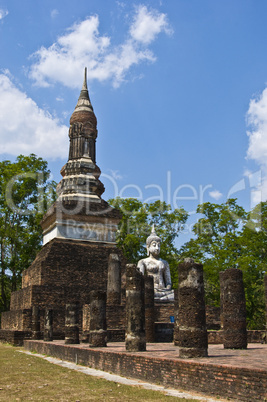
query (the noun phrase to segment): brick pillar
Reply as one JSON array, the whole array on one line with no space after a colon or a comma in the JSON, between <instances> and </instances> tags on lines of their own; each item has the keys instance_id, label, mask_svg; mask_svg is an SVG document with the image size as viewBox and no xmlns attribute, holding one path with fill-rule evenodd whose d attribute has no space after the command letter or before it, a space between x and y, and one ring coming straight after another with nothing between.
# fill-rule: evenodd
<instances>
[{"instance_id":1,"label":"brick pillar","mask_svg":"<svg viewBox=\"0 0 267 402\"><path fill-rule=\"evenodd\" d=\"M220 285L222 309L222 322L223 328L224 348L229 349L243 349L247 348L246 310L246 305L242 271L239 269L231 268L224 271L220 272Z\"/></svg>"},{"instance_id":2,"label":"brick pillar","mask_svg":"<svg viewBox=\"0 0 267 402\"><path fill-rule=\"evenodd\" d=\"M121 264L120 259L118 254L111 253L109 256L108 265L108 272L107 293L107 304L113 305L117 305L121 303Z\"/></svg>"},{"instance_id":3,"label":"brick pillar","mask_svg":"<svg viewBox=\"0 0 267 402\"><path fill-rule=\"evenodd\" d=\"M45 309L44 322L44 341L53 341L53 310L48 308Z\"/></svg>"},{"instance_id":4,"label":"brick pillar","mask_svg":"<svg viewBox=\"0 0 267 402\"><path fill-rule=\"evenodd\" d=\"M154 310L154 278L151 276L145 276L144 278L145 290L145 324L146 342L151 342L151 343L155 342L155 328L154 321L155 323Z\"/></svg>"},{"instance_id":5,"label":"brick pillar","mask_svg":"<svg viewBox=\"0 0 267 402\"><path fill-rule=\"evenodd\" d=\"M89 333L89 346L94 347L106 347L107 337L106 314L106 292L98 291L90 291L90 310Z\"/></svg>"},{"instance_id":6,"label":"brick pillar","mask_svg":"<svg viewBox=\"0 0 267 402\"><path fill-rule=\"evenodd\" d=\"M145 312L144 289L144 277L142 273L138 270L135 264L127 264L126 267L126 322L125 345L127 351L146 351L145 326Z\"/></svg>"},{"instance_id":7,"label":"brick pillar","mask_svg":"<svg viewBox=\"0 0 267 402\"><path fill-rule=\"evenodd\" d=\"M266 323L266 339L265 337L266 341L265 341L267 344L267 274L265 274L264 278L265 294L265 307Z\"/></svg>"},{"instance_id":8,"label":"brick pillar","mask_svg":"<svg viewBox=\"0 0 267 402\"><path fill-rule=\"evenodd\" d=\"M74 303L70 304L66 304L65 315L65 344L79 344L79 325L78 327L79 321L79 304L77 303Z\"/></svg>"},{"instance_id":9,"label":"brick pillar","mask_svg":"<svg viewBox=\"0 0 267 402\"><path fill-rule=\"evenodd\" d=\"M184 358L207 357L208 342L206 324L203 275L203 266L194 262L194 260L190 258L186 258L183 263L179 264L178 269L179 282L178 293L178 312L176 311L175 315L178 319L175 323L175 345L179 347L179 357Z\"/></svg>"},{"instance_id":10,"label":"brick pillar","mask_svg":"<svg viewBox=\"0 0 267 402\"><path fill-rule=\"evenodd\" d=\"M173 337L174 345L178 346L178 332L179 334L178 327L178 306L179 308L178 301L178 288L176 289L174 289L174 326Z\"/></svg>"},{"instance_id":11,"label":"brick pillar","mask_svg":"<svg viewBox=\"0 0 267 402\"><path fill-rule=\"evenodd\" d=\"M32 309L32 339L38 340L41 339L40 324L40 314L39 307L37 306L33 306Z\"/></svg>"}]
</instances>

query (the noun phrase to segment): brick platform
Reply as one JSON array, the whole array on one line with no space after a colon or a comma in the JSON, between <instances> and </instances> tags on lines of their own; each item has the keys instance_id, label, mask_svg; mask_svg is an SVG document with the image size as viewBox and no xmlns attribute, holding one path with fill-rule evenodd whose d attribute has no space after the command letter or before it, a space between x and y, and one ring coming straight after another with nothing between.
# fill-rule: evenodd
<instances>
[{"instance_id":1,"label":"brick platform","mask_svg":"<svg viewBox=\"0 0 267 402\"><path fill-rule=\"evenodd\" d=\"M249 344L247 350L225 350L222 345L210 345L208 350L209 358L179 359L179 349L172 344L167 343L161 344L147 344L147 352L126 352L124 343L109 343L107 348L90 348L86 345L64 345L64 341L49 342L26 340L23 344L27 350L33 351L91 367L124 376L148 381L168 387L201 393L207 395L241 401L264 401L267 397L267 345Z\"/></svg>"}]
</instances>

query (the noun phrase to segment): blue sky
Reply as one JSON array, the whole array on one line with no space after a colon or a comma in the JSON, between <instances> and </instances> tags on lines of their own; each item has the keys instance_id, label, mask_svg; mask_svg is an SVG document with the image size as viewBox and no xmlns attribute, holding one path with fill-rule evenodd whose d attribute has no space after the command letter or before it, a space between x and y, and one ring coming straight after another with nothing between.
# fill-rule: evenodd
<instances>
[{"instance_id":1,"label":"blue sky","mask_svg":"<svg viewBox=\"0 0 267 402\"><path fill-rule=\"evenodd\" d=\"M196 217L194 213L198 202L225 202L228 196L236 198L248 210L261 200L267 200L267 26L267 0L160 0L136 2L105 0L81 0L77 2L62 0L0 0L0 158L13 160L17 155L34 153L48 160L54 179L60 181L60 169L67 160L69 120L77 101L82 84L84 66L88 67L88 84L91 100L98 120L97 163L102 171L102 180L106 188L103 198L134 196L144 201L152 201L159 198L176 207L182 206L191 213L191 223Z\"/></svg>"}]
</instances>

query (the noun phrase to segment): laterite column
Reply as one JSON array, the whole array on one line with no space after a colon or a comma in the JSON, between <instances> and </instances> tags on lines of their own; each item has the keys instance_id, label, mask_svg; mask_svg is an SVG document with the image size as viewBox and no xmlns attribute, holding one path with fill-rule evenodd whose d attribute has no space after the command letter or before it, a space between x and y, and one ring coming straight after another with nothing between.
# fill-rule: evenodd
<instances>
[{"instance_id":1,"label":"laterite column","mask_svg":"<svg viewBox=\"0 0 267 402\"><path fill-rule=\"evenodd\" d=\"M79 321L79 304L77 303L74 303L70 304L66 304L65 317L65 344L79 344L79 325L78 327Z\"/></svg>"},{"instance_id":2,"label":"laterite column","mask_svg":"<svg viewBox=\"0 0 267 402\"><path fill-rule=\"evenodd\" d=\"M178 346L178 335L179 333L178 328L179 330L178 323L178 309L179 305L178 300L178 288L176 289L174 289L174 326L173 337L174 345Z\"/></svg>"},{"instance_id":3,"label":"laterite column","mask_svg":"<svg viewBox=\"0 0 267 402\"><path fill-rule=\"evenodd\" d=\"M120 259L118 254L111 253L109 256L108 265L108 272L107 293L107 304L114 305L119 305L121 302L121 264Z\"/></svg>"},{"instance_id":4,"label":"laterite column","mask_svg":"<svg viewBox=\"0 0 267 402\"><path fill-rule=\"evenodd\" d=\"M44 321L44 341L53 341L53 310L51 309L46 308L45 310Z\"/></svg>"},{"instance_id":5,"label":"laterite column","mask_svg":"<svg viewBox=\"0 0 267 402\"><path fill-rule=\"evenodd\" d=\"M183 263L179 264L178 269L179 284L178 293L178 311L175 315L179 318L175 324L175 345L179 347L179 357L184 358L207 357L208 343L206 323L203 275L203 265L196 263L190 258L186 258Z\"/></svg>"},{"instance_id":6,"label":"laterite column","mask_svg":"<svg viewBox=\"0 0 267 402\"><path fill-rule=\"evenodd\" d=\"M154 311L154 278L151 276L146 276L144 277L145 289L145 324L146 342L151 342L151 343L155 342L155 327L154 320L155 322Z\"/></svg>"},{"instance_id":7,"label":"laterite column","mask_svg":"<svg viewBox=\"0 0 267 402\"><path fill-rule=\"evenodd\" d=\"M33 306L32 309L32 339L37 340L41 339L40 324L40 314L39 307L37 306Z\"/></svg>"},{"instance_id":8,"label":"laterite column","mask_svg":"<svg viewBox=\"0 0 267 402\"><path fill-rule=\"evenodd\" d=\"M89 328L89 346L94 347L106 347L107 337L106 314L106 292L98 291L90 291L90 321Z\"/></svg>"},{"instance_id":9,"label":"laterite column","mask_svg":"<svg viewBox=\"0 0 267 402\"><path fill-rule=\"evenodd\" d=\"M127 264L126 267L126 323L125 346L127 351L146 351L145 326L145 311L144 288L144 277L142 273L138 270L135 264Z\"/></svg>"},{"instance_id":10,"label":"laterite column","mask_svg":"<svg viewBox=\"0 0 267 402\"><path fill-rule=\"evenodd\" d=\"M246 311L246 305L242 271L239 269L231 268L221 272L220 273L220 285L222 309L222 320L224 343L224 349L246 349L247 347Z\"/></svg>"},{"instance_id":11,"label":"laterite column","mask_svg":"<svg viewBox=\"0 0 267 402\"><path fill-rule=\"evenodd\" d=\"M266 344L267 342L267 274L265 274L264 278L265 294L265 307L266 323Z\"/></svg>"}]
</instances>

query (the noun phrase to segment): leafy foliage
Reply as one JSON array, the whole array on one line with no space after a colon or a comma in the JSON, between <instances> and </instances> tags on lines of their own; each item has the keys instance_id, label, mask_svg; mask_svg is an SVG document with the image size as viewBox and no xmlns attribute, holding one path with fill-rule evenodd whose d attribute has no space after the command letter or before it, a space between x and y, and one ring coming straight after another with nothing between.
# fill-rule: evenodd
<instances>
[{"instance_id":1,"label":"leafy foliage","mask_svg":"<svg viewBox=\"0 0 267 402\"><path fill-rule=\"evenodd\" d=\"M219 272L231 267L242 269L246 296L248 325L251 329L264 327L264 289L263 278L266 270L267 258L267 202L257 205L251 213L247 213L242 207L238 206L235 199L229 199L225 204L217 204L205 203L198 206L197 212L203 215L194 226L193 229L196 238L189 241L181 248L181 257L193 257L204 265L205 289L207 303L219 306L220 298Z\"/></svg>"},{"instance_id":2,"label":"leafy foliage","mask_svg":"<svg viewBox=\"0 0 267 402\"><path fill-rule=\"evenodd\" d=\"M41 246L42 233L41 231L40 222L49 205L55 200L55 182L49 180L50 172L47 167L47 162L33 154L29 156L19 155L14 163L7 160L0 162L0 172L1 176L0 191L0 284L0 311L8 308L10 292L16 290L20 284L22 271L30 265Z\"/></svg>"}]
</instances>

